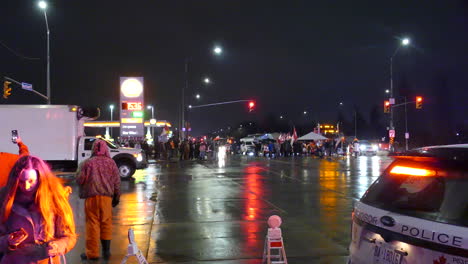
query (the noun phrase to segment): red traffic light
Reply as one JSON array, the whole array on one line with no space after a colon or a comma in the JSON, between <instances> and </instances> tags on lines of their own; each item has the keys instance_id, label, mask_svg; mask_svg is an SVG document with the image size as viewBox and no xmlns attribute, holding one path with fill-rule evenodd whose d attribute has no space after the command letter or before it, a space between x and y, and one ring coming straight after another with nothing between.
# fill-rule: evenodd
<instances>
[{"instance_id":1,"label":"red traffic light","mask_svg":"<svg viewBox=\"0 0 468 264\"><path fill-rule=\"evenodd\" d=\"M390 102L388 101L384 101L384 113L390 113Z\"/></svg>"},{"instance_id":2,"label":"red traffic light","mask_svg":"<svg viewBox=\"0 0 468 264\"><path fill-rule=\"evenodd\" d=\"M422 104L423 100L422 96L417 96L416 99L416 109L422 109Z\"/></svg>"},{"instance_id":3,"label":"red traffic light","mask_svg":"<svg viewBox=\"0 0 468 264\"><path fill-rule=\"evenodd\" d=\"M255 106L255 102L253 101L249 101L248 105L249 109L249 112L252 112L253 111Z\"/></svg>"}]
</instances>

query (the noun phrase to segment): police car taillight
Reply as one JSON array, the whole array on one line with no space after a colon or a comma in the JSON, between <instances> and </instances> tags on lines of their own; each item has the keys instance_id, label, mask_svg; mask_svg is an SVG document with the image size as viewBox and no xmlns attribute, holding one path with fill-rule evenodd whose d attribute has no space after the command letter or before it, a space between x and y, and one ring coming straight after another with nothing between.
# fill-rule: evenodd
<instances>
[{"instance_id":1,"label":"police car taillight","mask_svg":"<svg viewBox=\"0 0 468 264\"><path fill-rule=\"evenodd\" d=\"M390 174L401 175L405 175L418 176L425 177L436 176L437 174L436 170L431 170L423 168L404 166L395 166L390 170Z\"/></svg>"}]
</instances>

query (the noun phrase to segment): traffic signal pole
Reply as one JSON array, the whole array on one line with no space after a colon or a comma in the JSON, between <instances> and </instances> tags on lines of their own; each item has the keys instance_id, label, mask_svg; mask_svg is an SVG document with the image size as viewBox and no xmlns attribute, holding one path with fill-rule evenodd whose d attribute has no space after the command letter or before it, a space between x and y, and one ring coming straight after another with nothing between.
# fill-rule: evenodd
<instances>
[{"instance_id":1,"label":"traffic signal pole","mask_svg":"<svg viewBox=\"0 0 468 264\"><path fill-rule=\"evenodd\" d=\"M49 98L41 93L32 89L24 89L24 88L22 89L30 91L40 96L49 102ZM23 87L23 83L20 82L11 78L5 76L4 79L13 83L20 85L22 87Z\"/></svg>"},{"instance_id":2,"label":"traffic signal pole","mask_svg":"<svg viewBox=\"0 0 468 264\"><path fill-rule=\"evenodd\" d=\"M408 150L408 138L406 137L406 133L408 133L408 129L407 114L407 105L413 103L417 103L417 101L409 101L408 103L406 96L404 96L404 103L392 105L390 108L392 109L392 108L400 106L404 106L405 112L405 144L406 150ZM391 113L393 113L393 110L391 110Z\"/></svg>"},{"instance_id":3,"label":"traffic signal pole","mask_svg":"<svg viewBox=\"0 0 468 264\"><path fill-rule=\"evenodd\" d=\"M406 95L404 98L405 120L405 148L407 152L408 150L408 142L409 136L408 131L407 114L407 106L406 101L407 103Z\"/></svg>"}]
</instances>

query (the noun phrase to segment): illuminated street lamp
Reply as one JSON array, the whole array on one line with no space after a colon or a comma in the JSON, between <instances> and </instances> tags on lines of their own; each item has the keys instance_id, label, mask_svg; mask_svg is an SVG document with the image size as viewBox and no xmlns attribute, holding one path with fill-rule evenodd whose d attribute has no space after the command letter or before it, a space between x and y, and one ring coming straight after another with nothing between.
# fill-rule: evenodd
<instances>
[{"instance_id":1,"label":"illuminated street lamp","mask_svg":"<svg viewBox=\"0 0 468 264\"><path fill-rule=\"evenodd\" d=\"M196 99L200 99L201 95L200 97L200 94L196 94L196 97L195 95Z\"/></svg>"},{"instance_id":2,"label":"illuminated street lamp","mask_svg":"<svg viewBox=\"0 0 468 264\"><path fill-rule=\"evenodd\" d=\"M39 1L38 6L42 9L46 9L47 7L47 3L44 1Z\"/></svg>"},{"instance_id":3,"label":"illuminated street lamp","mask_svg":"<svg viewBox=\"0 0 468 264\"><path fill-rule=\"evenodd\" d=\"M152 105L148 105L147 108L148 110L151 109L152 117L153 120L154 118L154 107Z\"/></svg>"},{"instance_id":4,"label":"illuminated street lamp","mask_svg":"<svg viewBox=\"0 0 468 264\"><path fill-rule=\"evenodd\" d=\"M46 78L47 82L46 84L47 88L47 104L51 104L51 100L50 81L50 31L48 25L47 15L46 11L47 7L47 3L44 1L39 1L38 4L39 8L43 9L44 14L47 32L47 74Z\"/></svg>"},{"instance_id":5,"label":"illuminated street lamp","mask_svg":"<svg viewBox=\"0 0 468 264\"><path fill-rule=\"evenodd\" d=\"M386 88L385 93L389 94L387 93L390 93L390 91L391 90L387 89Z\"/></svg>"},{"instance_id":6,"label":"illuminated street lamp","mask_svg":"<svg viewBox=\"0 0 468 264\"><path fill-rule=\"evenodd\" d=\"M410 41L408 38L404 38L402 41L402 45L404 46L409 45Z\"/></svg>"},{"instance_id":7,"label":"illuminated street lamp","mask_svg":"<svg viewBox=\"0 0 468 264\"><path fill-rule=\"evenodd\" d=\"M113 121L113 112L114 106L112 103L110 106L109 104L110 112L110 120Z\"/></svg>"},{"instance_id":8,"label":"illuminated street lamp","mask_svg":"<svg viewBox=\"0 0 468 264\"><path fill-rule=\"evenodd\" d=\"M307 113L307 111L304 111L303 114L306 115Z\"/></svg>"},{"instance_id":9,"label":"illuminated street lamp","mask_svg":"<svg viewBox=\"0 0 468 264\"><path fill-rule=\"evenodd\" d=\"M213 52L217 55L221 55L223 51L221 47L219 46L215 46L213 50Z\"/></svg>"},{"instance_id":10,"label":"illuminated street lamp","mask_svg":"<svg viewBox=\"0 0 468 264\"><path fill-rule=\"evenodd\" d=\"M204 83L209 84L211 82L209 78L207 77L205 78L204 79Z\"/></svg>"}]
</instances>

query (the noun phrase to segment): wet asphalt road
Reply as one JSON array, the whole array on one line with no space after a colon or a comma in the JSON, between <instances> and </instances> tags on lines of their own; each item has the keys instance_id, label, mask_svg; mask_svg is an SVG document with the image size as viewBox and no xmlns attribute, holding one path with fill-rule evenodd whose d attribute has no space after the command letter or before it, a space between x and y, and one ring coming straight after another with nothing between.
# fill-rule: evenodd
<instances>
[{"instance_id":1,"label":"wet asphalt road","mask_svg":"<svg viewBox=\"0 0 468 264\"><path fill-rule=\"evenodd\" d=\"M136 172L134 181L123 181L121 202L114 210L114 224L111 261L106 262L102 260L88 263L120 263L127 251L127 230L132 226L139 249L150 263L261 263L266 232L268 227L266 221L269 216L275 214L283 218L282 231L289 263L346 263L346 258L353 201L359 198L392 160L386 156L320 159L308 157L270 159L241 156L228 156L224 165L214 161L159 162ZM74 250L67 255L67 263L80 263L79 253L84 252L85 235L84 230L84 209L83 200L78 199L76 186L72 184L74 191L70 199L73 207L80 237ZM138 263L134 257L126 263Z\"/></svg>"}]
</instances>

